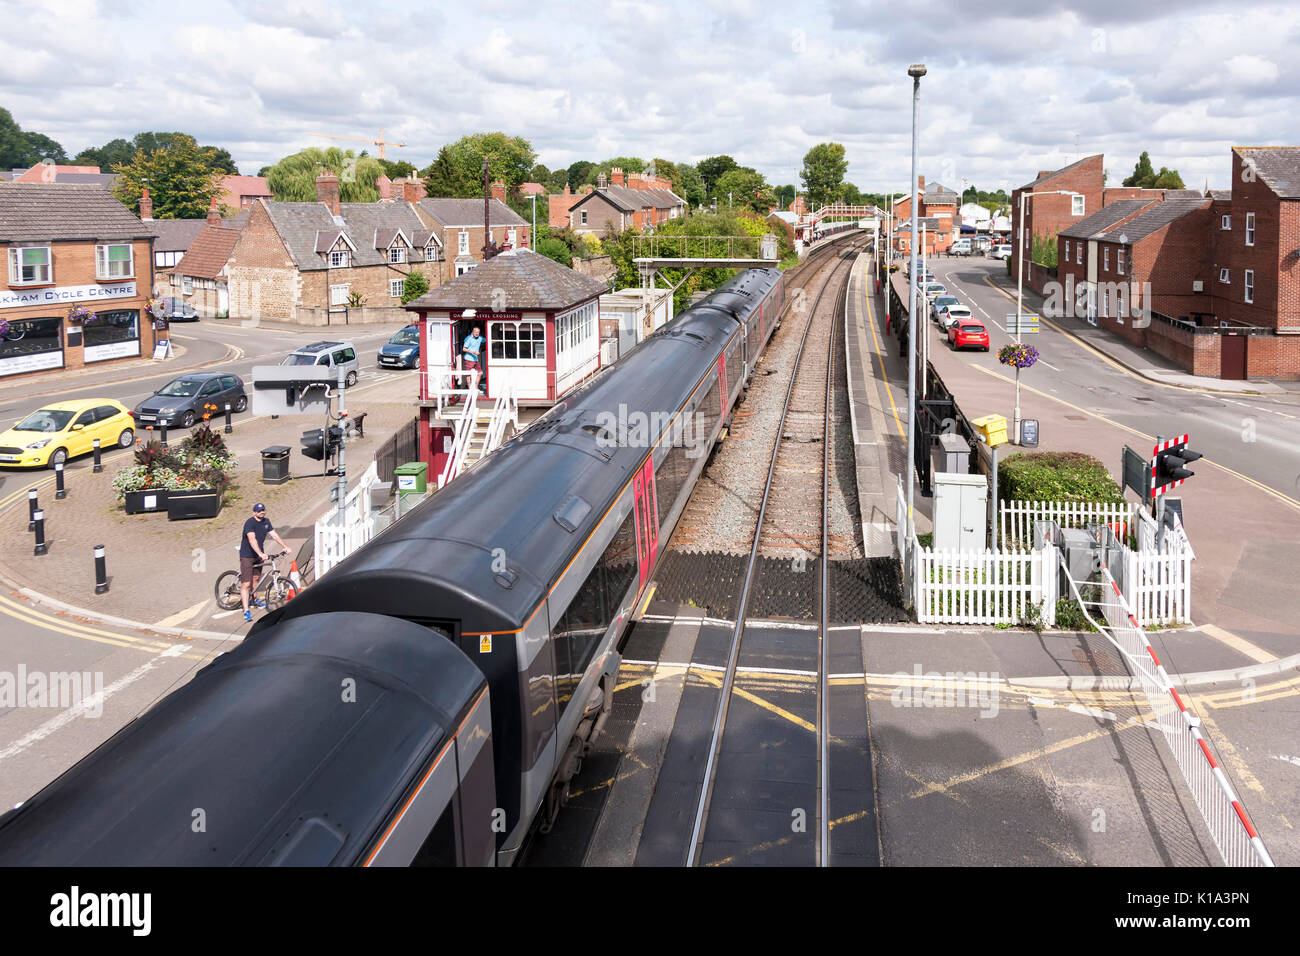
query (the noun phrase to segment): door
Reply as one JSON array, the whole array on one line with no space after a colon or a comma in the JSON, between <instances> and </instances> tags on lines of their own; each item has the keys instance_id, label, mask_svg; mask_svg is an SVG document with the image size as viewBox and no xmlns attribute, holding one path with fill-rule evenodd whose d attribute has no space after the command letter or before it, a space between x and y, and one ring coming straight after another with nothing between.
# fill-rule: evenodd
<instances>
[{"instance_id":1,"label":"door","mask_svg":"<svg viewBox=\"0 0 1300 956\"><path fill-rule=\"evenodd\" d=\"M86 453L92 450L92 441L95 436L95 430L94 426L95 416L94 409L87 409L76 416L70 428L67 441L69 457Z\"/></svg>"},{"instance_id":2,"label":"door","mask_svg":"<svg viewBox=\"0 0 1300 956\"><path fill-rule=\"evenodd\" d=\"M93 451L93 438L99 438L102 448L106 449L117 445L122 431L131 426L131 421L116 408L112 406L100 406L95 409L95 423L93 427L92 446Z\"/></svg>"},{"instance_id":3,"label":"door","mask_svg":"<svg viewBox=\"0 0 1300 956\"><path fill-rule=\"evenodd\" d=\"M1227 334L1221 336L1221 379L1234 380L1245 380L1247 376L1247 358L1246 354L1247 346L1247 337L1242 335Z\"/></svg>"},{"instance_id":4,"label":"door","mask_svg":"<svg viewBox=\"0 0 1300 956\"><path fill-rule=\"evenodd\" d=\"M657 532L658 520L653 467L653 456L649 456L634 477L634 507L639 569L639 592L644 591L653 569L657 555Z\"/></svg>"}]
</instances>

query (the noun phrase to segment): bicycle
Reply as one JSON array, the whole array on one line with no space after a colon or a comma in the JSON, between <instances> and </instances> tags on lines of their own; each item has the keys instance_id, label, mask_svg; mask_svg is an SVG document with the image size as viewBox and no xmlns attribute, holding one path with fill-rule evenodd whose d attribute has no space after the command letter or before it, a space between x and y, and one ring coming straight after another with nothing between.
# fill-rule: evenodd
<instances>
[{"instance_id":1,"label":"bicycle","mask_svg":"<svg viewBox=\"0 0 1300 956\"><path fill-rule=\"evenodd\" d=\"M273 554L268 554L266 562L255 564L254 569L260 575L250 588L250 609L260 590L262 594L261 598L267 610L273 610L286 603L291 591L296 592L299 588L288 575L280 571L276 561L290 552L286 550ZM242 607L240 570L230 570L221 574L216 581L215 594L217 605L224 610L236 610Z\"/></svg>"}]
</instances>

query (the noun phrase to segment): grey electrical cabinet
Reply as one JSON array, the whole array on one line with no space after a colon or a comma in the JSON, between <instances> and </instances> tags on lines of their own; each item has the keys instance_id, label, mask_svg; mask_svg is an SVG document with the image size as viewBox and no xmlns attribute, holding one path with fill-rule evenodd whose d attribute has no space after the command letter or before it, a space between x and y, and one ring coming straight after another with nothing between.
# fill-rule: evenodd
<instances>
[{"instance_id":1,"label":"grey electrical cabinet","mask_svg":"<svg viewBox=\"0 0 1300 956\"><path fill-rule=\"evenodd\" d=\"M933 546L936 550L981 551L987 549L987 517L988 485L985 476L955 473L934 473L932 479L934 488L933 507Z\"/></svg>"},{"instance_id":2,"label":"grey electrical cabinet","mask_svg":"<svg viewBox=\"0 0 1300 956\"><path fill-rule=\"evenodd\" d=\"M940 434L932 452L932 472L965 474L969 472L971 448L968 442L960 435L953 433Z\"/></svg>"}]
</instances>

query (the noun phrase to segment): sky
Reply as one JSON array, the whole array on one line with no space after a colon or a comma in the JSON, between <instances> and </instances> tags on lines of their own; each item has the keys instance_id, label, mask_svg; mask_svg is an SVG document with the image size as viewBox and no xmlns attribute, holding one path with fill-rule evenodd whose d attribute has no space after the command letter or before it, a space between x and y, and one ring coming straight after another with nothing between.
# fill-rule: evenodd
<instances>
[{"instance_id":1,"label":"sky","mask_svg":"<svg viewBox=\"0 0 1300 956\"><path fill-rule=\"evenodd\" d=\"M1104 152L1109 185L1118 185L1146 149L1155 167L1177 168L1188 187L1227 188L1231 145L1300 145L1300 5L1104 0L1085 5L1048 0L998 0L993 5L947 0L846 0L784 5L736 0L571 2L491 0L404 4L315 0L170 0L0 0L0 102L22 126L59 140L69 154L144 130L189 132L203 145L225 146L246 175L306 146L365 146L313 137L314 132L405 142L386 155L425 167L440 146L468 133L497 130L525 137L550 169L622 155L693 161L725 152L777 184L797 183L803 155L818 142L845 144L851 181L868 193L908 189L911 166L912 92L907 66L924 62L918 130L919 173L952 188L964 179L983 189L1012 188L1081 157Z\"/></svg>"}]
</instances>

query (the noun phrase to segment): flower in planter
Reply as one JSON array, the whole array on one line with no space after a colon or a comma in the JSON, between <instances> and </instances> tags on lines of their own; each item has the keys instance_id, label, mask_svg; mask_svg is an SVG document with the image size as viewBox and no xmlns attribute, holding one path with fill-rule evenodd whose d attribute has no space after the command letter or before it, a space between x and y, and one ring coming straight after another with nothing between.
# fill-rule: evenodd
<instances>
[{"instance_id":1,"label":"flower in planter","mask_svg":"<svg viewBox=\"0 0 1300 956\"><path fill-rule=\"evenodd\" d=\"M1022 343L1013 343L1002 347L998 353L999 363L1020 369L1032 367L1039 359L1039 352L1032 346Z\"/></svg>"},{"instance_id":2,"label":"flower in planter","mask_svg":"<svg viewBox=\"0 0 1300 956\"><path fill-rule=\"evenodd\" d=\"M0 337L6 336L9 334L10 324L7 319L0 318Z\"/></svg>"}]
</instances>

